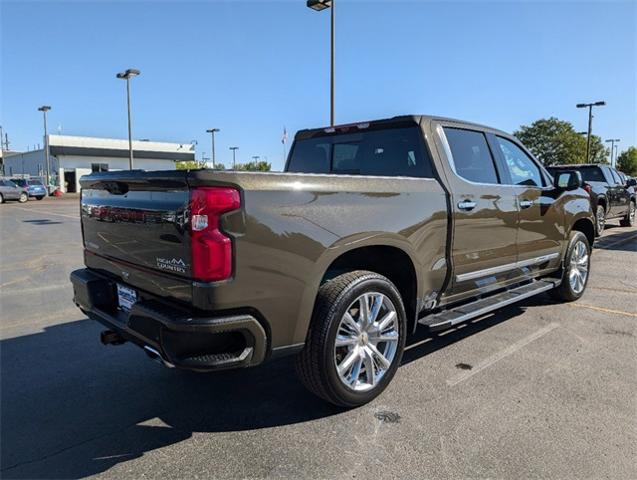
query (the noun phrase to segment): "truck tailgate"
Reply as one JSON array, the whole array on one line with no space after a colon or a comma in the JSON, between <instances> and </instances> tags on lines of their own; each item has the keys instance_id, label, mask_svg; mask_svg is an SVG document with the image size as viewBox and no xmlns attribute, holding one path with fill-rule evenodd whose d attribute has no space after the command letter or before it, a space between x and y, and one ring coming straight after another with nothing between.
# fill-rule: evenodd
<instances>
[{"instance_id":1,"label":"truck tailgate","mask_svg":"<svg viewBox=\"0 0 637 480\"><path fill-rule=\"evenodd\" d=\"M179 171L151 172L132 171L94 174L82 178L81 215L84 243L87 258L93 254L102 258L98 261L100 268L121 277L123 268L127 265L146 272L171 277L175 280L189 281L191 275L188 215L189 193L187 181L187 172Z\"/></svg>"}]
</instances>

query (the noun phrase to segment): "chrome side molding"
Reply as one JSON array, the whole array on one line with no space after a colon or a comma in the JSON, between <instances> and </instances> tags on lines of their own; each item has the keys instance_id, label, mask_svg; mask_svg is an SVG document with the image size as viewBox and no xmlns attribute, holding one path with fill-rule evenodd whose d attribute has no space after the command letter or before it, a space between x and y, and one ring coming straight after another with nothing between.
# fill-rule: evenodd
<instances>
[{"instance_id":1,"label":"chrome side molding","mask_svg":"<svg viewBox=\"0 0 637 480\"><path fill-rule=\"evenodd\" d=\"M501 273L520 268L541 264L559 257L560 253L558 251L553 253L544 255L530 259L524 260L490 268L462 274L456 275L456 281L461 282L476 279Z\"/></svg>"}]
</instances>

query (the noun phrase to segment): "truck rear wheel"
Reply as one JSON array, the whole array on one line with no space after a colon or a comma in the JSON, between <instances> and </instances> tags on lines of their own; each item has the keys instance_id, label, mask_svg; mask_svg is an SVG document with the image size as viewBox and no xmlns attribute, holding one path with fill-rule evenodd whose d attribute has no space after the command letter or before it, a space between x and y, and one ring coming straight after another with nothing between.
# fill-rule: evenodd
<instances>
[{"instance_id":1,"label":"truck rear wheel","mask_svg":"<svg viewBox=\"0 0 637 480\"><path fill-rule=\"evenodd\" d=\"M569 242L563 264L562 273L562 281L560 285L549 292L552 297L557 300L570 302L579 299L583 294L585 290L589 276L590 268L590 258L591 248L587 238L582 232L576 231L572 231L569 238Z\"/></svg>"},{"instance_id":2,"label":"truck rear wheel","mask_svg":"<svg viewBox=\"0 0 637 480\"><path fill-rule=\"evenodd\" d=\"M379 395L387 386L393 377L400 363L405 344L406 332L406 315L400 294L391 281L381 275L367 271L354 271L338 276L322 285L319 292L305 347L297 358L296 365L297 372L303 384L316 395L336 405L350 408L365 404Z\"/></svg>"}]
</instances>

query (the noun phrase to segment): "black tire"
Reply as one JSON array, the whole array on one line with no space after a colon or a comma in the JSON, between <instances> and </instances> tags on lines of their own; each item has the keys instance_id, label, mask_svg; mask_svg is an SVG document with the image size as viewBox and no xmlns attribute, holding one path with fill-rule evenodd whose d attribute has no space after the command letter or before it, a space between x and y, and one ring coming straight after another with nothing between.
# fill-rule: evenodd
<instances>
[{"instance_id":1,"label":"black tire","mask_svg":"<svg viewBox=\"0 0 637 480\"><path fill-rule=\"evenodd\" d=\"M369 402L378 396L387 386L395 374L400 363L405 344L407 324L403 302L398 291L391 281L377 273L366 271L353 271L338 276L322 285L319 290L305 346L296 359L296 371L301 381L307 389L319 397L340 407L353 408ZM369 390L359 391L349 388L339 376L335 360L337 353L335 343L341 321L352 304L362 295L371 292L380 293L390 300L395 310L397 319L398 340L395 352L389 368L384 369L382 376Z\"/></svg>"},{"instance_id":2,"label":"black tire","mask_svg":"<svg viewBox=\"0 0 637 480\"><path fill-rule=\"evenodd\" d=\"M45 197L43 196L38 196L35 198L39 201L43 199Z\"/></svg>"},{"instance_id":3,"label":"black tire","mask_svg":"<svg viewBox=\"0 0 637 480\"><path fill-rule=\"evenodd\" d=\"M635 202L631 201L629 205L629 211L626 216L621 219L619 224L623 227L631 227L635 225L635 219L636 211Z\"/></svg>"},{"instance_id":4,"label":"black tire","mask_svg":"<svg viewBox=\"0 0 637 480\"><path fill-rule=\"evenodd\" d=\"M565 302L571 302L579 299L584 294L588 280L590 277L590 268L591 248L588 239L582 232L576 231L572 231L569 238L569 242L563 262L562 273L562 281L560 285L549 292L553 299ZM582 243L586 250L587 261L586 264L586 274L581 291L573 286L570 280L572 271L576 268L571 261L574 256L574 252Z\"/></svg>"},{"instance_id":5,"label":"black tire","mask_svg":"<svg viewBox=\"0 0 637 480\"><path fill-rule=\"evenodd\" d=\"M595 227L596 231L596 236L600 236L604 231L606 218L605 217L605 207L601 204L597 206L596 213L596 223Z\"/></svg>"},{"instance_id":6,"label":"black tire","mask_svg":"<svg viewBox=\"0 0 637 480\"><path fill-rule=\"evenodd\" d=\"M21 203L26 203L28 200L28 195L25 193L21 193L18 200L20 204Z\"/></svg>"}]
</instances>

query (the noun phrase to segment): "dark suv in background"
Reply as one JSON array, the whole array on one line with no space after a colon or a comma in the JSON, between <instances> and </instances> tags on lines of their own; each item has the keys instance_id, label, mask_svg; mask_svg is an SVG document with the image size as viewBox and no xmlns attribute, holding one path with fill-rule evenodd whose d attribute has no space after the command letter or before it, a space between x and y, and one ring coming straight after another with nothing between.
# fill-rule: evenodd
<instances>
[{"instance_id":1,"label":"dark suv in background","mask_svg":"<svg viewBox=\"0 0 637 480\"><path fill-rule=\"evenodd\" d=\"M613 168L606 165L592 164L585 164L581 165L561 165L548 167L549 172L553 175L563 171L576 170L580 172L584 182L584 187L589 193L591 197L592 207L596 217L596 233L599 237L603 231L607 220L619 218L621 226L634 226L635 220L636 190L637 180L630 178Z\"/></svg>"}]
</instances>

